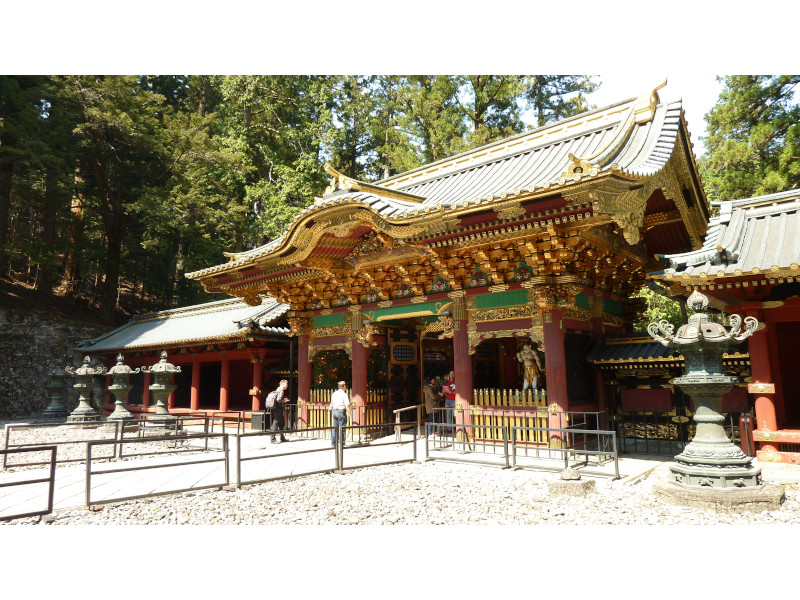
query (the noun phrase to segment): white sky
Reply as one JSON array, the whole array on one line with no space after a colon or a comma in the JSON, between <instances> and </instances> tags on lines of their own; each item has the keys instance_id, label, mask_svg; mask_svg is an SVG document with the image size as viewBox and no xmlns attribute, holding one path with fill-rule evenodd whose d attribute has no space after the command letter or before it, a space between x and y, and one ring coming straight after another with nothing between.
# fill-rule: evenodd
<instances>
[{"instance_id":1,"label":"white sky","mask_svg":"<svg viewBox=\"0 0 800 600\"><path fill-rule=\"evenodd\" d=\"M700 158L705 150L701 138L706 135L705 114L714 106L723 87L722 82L715 81L715 75L677 72L677 74L647 74L635 76L627 75L601 75L599 78L602 84L599 90L588 97L591 102L599 107L647 93L666 79L668 85L658 91L661 100L665 102L681 98L696 158Z\"/></svg>"}]
</instances>

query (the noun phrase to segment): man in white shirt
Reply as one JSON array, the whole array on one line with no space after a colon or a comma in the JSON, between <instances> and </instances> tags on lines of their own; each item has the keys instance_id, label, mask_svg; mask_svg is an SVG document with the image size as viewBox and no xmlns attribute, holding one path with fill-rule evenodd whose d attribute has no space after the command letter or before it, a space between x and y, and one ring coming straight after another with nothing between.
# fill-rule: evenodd
<instances>
[{"instance_id":1,"label":"man in white shirt","mask_svg":"<svg viewBox=\"0 0 800 600\"><path fill-rule=\"evenodd\" d=\"M332 446L336 447L337 439L337 431L340 426L347 426L347 408L349 404L349 399L346 392L347 388L345 381L339 381L337 390L332 395L329 407L332 412Z\"/></svg>"}]
</instances>

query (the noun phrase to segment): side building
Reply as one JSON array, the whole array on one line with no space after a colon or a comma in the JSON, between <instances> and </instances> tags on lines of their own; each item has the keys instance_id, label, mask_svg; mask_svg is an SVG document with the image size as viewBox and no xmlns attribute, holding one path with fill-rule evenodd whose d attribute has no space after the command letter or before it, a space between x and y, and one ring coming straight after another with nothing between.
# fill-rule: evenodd
<instances>
[{"instance_id":1,"label":"side building","mask_svg":"<svg viewBox=\"0 0 800 600\"><path fill-rule=\"evenodd\" d=\"M186 275L212 292L224 292L257 307L267 296L289 305L288 322L298 345L298 416L302 427L322 406L314 392L331 387L336 377L351 379L353 405L365 409L376 391L386 392L386 411L419 403L423 379L446 377L449 370L455 370L456 408L464 424L504 422L546 405L553 413L606 410L606 400L585 355L598 335L629 332L642 304L630 298L658 265L654 255L681 253L701 248L709 215L680 101L662 102L657 91L586 113L373 183L357 181L326 166L332 180L323 197L301 212L281 237L251 251L228 254L228 262ZM543 352L544 379L534 397L518 395L522 371L516 354L528 343Z\"/></svg>"},{"instance_id":2,"label":"side building","mask_svg":"<svg viewBox=\"0 0 800 600\"><path fill-rule=\"evenodd\" d=\"M651 273L651 277L669 287L672 295L685 296L696 288L708 297L710 306L724 311L758 319L759 328L748 341L751 376L747 381L755 412L755 428L751 439L760 445L756 455L760 461L800 464L800 379L794 377L795 359L800 343L800 190L789 191L746 199L719 202L719 215L710 219L706 240L702 247L691 252L662 256L667 268Z\"/></svg>"},{"instance_id":3,"label":"side building","mask_svg":"<svg viewBox=\"0 0 800 600\"><path fill-rule=\"evenodd\" d=\"M166 350L171 363L181 367L181 372L173 376L177 388L169 397L168 405L170 412L178 414L194 411L253 411L263 409L263 391L275 386L281 378L289 379L294 390L296 385L294 343L289 337L286 316L289 306L268 298L259 306L251 306L239 299L226 300L154 313L134 316L128 323L104 335L81 343L76 350L95 357L108 367L112 366L118 353L123 354L125 363L132 367L150 366L158 361L161 351ZM131 375L132 390L129 396L128 410L135 414L154 411L149 396L149 374ZM105 401L105 409L113 410L113 399L107 391Z\"/></svg>"}]
</instances>

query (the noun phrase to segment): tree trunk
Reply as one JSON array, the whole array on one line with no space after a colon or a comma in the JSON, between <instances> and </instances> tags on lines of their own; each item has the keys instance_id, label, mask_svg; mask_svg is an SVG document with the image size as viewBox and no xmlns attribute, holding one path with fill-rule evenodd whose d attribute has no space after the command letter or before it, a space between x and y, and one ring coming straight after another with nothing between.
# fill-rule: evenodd
<instances>
[{"instance_id":1,"label":"tree trunk","mask_svg":"<svg viewBox=\"0 0 800 600\"><path fill-rule=\"evenodd\" d=\"M110 324L113 323L117 303L120 273L120 269L122 238L122 226L118 226L109 229L107 237L107 251L105 265L105 284L102 299L102 304L103 320Z\"/></svg>"},{"instance_id":2,"label":"tree trunk","mask_svg":"<svg viewBox=\"0 0 800 600\"><path fill-rule=\"evenodd\" d=\"M14 163L9 161L0 161L0 273L5 272L7 267L9 257L6 251L8 238L8 229L10 220L11 198L11 191L14 167Z\"/></svg>"},{"instance_id":3,"label":"tree trunk","mask_svg":"<svg viewBox=\"0 0 800 600\"><path fill-rule=\"evenodd\" d=\"M62 284L65 289L65 296L75 298L78 293L78 283L80 276L79 257L78 246L82 237L84 227L83 200L77 191L71 200L70 212L71 210L71 220L69 240L69 244L66 253L64 276ZM80 184L81 180L76 174L75 181Z\"/></svg>"}]
</instances>

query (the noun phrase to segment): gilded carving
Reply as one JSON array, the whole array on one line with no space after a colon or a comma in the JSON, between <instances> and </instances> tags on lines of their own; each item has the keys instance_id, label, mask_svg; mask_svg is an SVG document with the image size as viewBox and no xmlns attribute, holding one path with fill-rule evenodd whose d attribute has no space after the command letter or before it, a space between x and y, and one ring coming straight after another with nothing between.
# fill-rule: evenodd
<instances>
[{"instance_id":1,"label":"gilded carving","mask_svg":"<svg viewBox=\"0 0 800 600\"><path fill-rule=\"evenodd\" d=\"M440 332L438 339L452 338L454 334L455 324L452 317L445 315L440 315L437 320L426 326L421 332L421 337L425 337L430 333L435 333Z\"/></svg>"},{"instance_id":2,"label":"gilded carving","mask_svg":"<svg viewBox=\"0 0 800 600\"><path fill-rule=\"evenodd\" d=\"M501 330L482 332L477 332L474 324L469 324L468 329L469 353L474 354L478 345L485 340L496 338L505 338L509 337L518 338L529 337L533 342L537 342L540 349L543 349L543 331L541 326L535 325L525 329Z\"/></svg>"},{"instance_id":3,"label":"gilded carving","mask_svg":"<svg viewBox=\"0 0 800 600\"><path fill-rule=\"evenodd\" d=\"M373 340L373 336L379 333L379 327L370 323L366 323L355 333L355 339L363 346L367 348L375 347L379 344Z\"/></svg>"},{"instance_id":4,"label":"gilded carving","mask_svg":"<svg viewBox=\"0 0 800 600\"><path fill-rule=\"evenodd\" d=\"M592 313L590 309L585 308L573 307L568 306L563 308L562 309L562 318L566 318L579 321L590 321L592 317Z\"/></svg>"},{"instance_id":5,"label":"gilded carving","mask_svg":"<svg viewBox=\"0 0 800 600\"><path fill-rule=\"evenodd\" d=\"M759 461L768 462L781 462L782 459L780 454L776 452L758 452L757 457Z\"/></svg>"},{"instance_id":6,"label":"gilded carving","mask_svg":"<svg viewBox=\"0 0 800 600\"><path fill-rule=\"evenodd\" d=\"M297 317L291 317L287 319L290 327L290 331L289 335L293 337L306 334L308 331L308 326L309 322L308 319Z\"/></svg>"},{"instance_id":7,"label":"gilded carving","mask_svg":"<svg viewBox=\"0 0 800 600\"><path fill-rule=\"evenodd\" d=\"M757 431L755 434L755 439L759 441L778 441L778 433L774 432Z\"/></svg>"},{"instance_id":8,"label":"gilded carving","mask_svg":"<svg viewBox=\"0 0 800 600\"><path fill-rule=\"evenodd\" d=\"M537 316L540 311L536 308L530 305L517 306L503 308L489 309L475 311L472 315L473 320L477 322L506 320Z\"/></svg>"},{"instance_id":9,"label":"gilded carving","mask_svg":"<svg viewBox=\"0 0 800 600\"><path fill-rule=\"evenodd\" d=\"M342 350L346 352L348 356L352 359L352 344L348 342L343 343L331 344L309 344L308 349L308 361L311 362L315 355L319 352L325 350Z\"/></svg>"},{"instance_id":10,"label":"gilded carving","mask_svg":"<svg viewBox=\"0 0 800 600\"><path fill-rule=\"evenodd\" d=\"M341 325L337 325L313 328L311 331L312 337L321 337L339 335L346 335L351 332L351 328L350 324L343 324Z\"/></svg>"},{"instance_id":11,"label":"gilded carving","mask_svg":"<svg viewBox=\"0 0 800 600\"><path fill-rule=\"evenodd\" d=\"M503 220L514 220L524 215L526 212L525 208L518 204L513 206L503 209L498 212L498 219Z\"/></svg>"},{"instance_id":12,"label":"gilded carving","mask_svg":"<svg viewBox=\"0 0 800 600\"><path fill-rule=\"evenodd\" d=\"M775 388L773 383L753 383L748 385L748 392L752 394L771 394L775 393Z\"/></svg>"},{"instance_id":13,"label":"gilded carving","mask_svg":"<svg viewBox=\"0 0 800 600\"><path fill-rule=\"evenodd\" d=\"M602 312L602 323L615 326L624 326L624 320L622 316L621 316L606 312Z\"/></svg>"}]
</instances>

